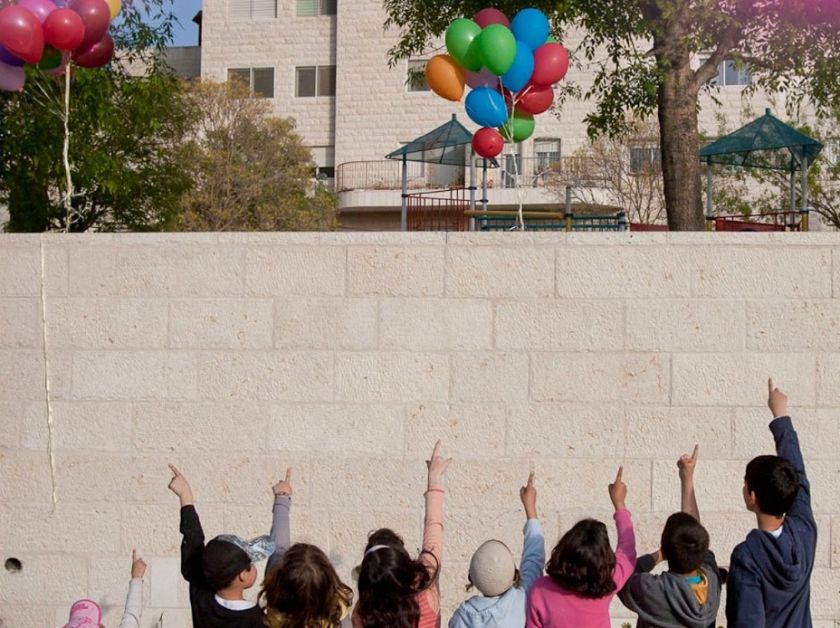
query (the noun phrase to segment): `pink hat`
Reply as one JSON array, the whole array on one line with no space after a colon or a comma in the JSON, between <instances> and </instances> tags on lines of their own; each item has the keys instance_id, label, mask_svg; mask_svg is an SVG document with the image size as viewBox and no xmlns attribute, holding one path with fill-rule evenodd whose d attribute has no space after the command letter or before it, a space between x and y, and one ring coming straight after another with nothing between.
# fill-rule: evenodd
<instances>
[{"instance_id":1,"label":"pink hat","mask_svg":"<svg viewBox=\"0 0 840 628\"><path fill-rule=\"evenodd\" d=\"M63 628L100 628L102 616L102 612L100 606L94 601L87 599L76 601L71 608L69 621Z\"/></svg>"}]
</instances>

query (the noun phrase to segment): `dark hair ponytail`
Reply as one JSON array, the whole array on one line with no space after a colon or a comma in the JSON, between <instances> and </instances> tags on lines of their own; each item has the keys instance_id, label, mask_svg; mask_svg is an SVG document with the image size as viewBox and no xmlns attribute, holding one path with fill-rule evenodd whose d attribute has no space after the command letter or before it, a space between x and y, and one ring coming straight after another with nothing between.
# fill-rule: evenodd
<instances>
[{"instance_id":1,"label":"dark hair ponytail","mask_svg":"<svg viewBox=\"0 0 840 628\"><path fill-rule=\"evenodd\" d=\"M606 527L602 522L590 519L586 519L577 523L562 537L553 550L545 571L557 585L568 591L576 593L584 598L595 599L605 596L616 590L616 586L613 580L613 573L616 563L615 555L611 547Z\"/></svg>"},{"instance_id":2,"label":"dark hair ponytail","mask_svg":"<svg viewBox=\"0 0 840 628\"><path fill-rule=\"evenodd\" d=\"M403 539L390 529L380 529L370 534L362 563L358 569L359 598L356 611L365 628L416 628L420 617L420 608L417 596L435 583L439 566L431 574L422 559L412 559L405 548ZM383 546L369 553L374 546Z\"/></svg>"}]
</instances>

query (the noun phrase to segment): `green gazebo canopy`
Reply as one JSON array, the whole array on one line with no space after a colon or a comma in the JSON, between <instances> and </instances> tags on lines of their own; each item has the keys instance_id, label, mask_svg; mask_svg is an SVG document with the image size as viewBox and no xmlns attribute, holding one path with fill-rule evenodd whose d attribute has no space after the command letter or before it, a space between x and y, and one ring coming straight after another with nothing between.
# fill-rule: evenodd
<instances>
[{"instance_id":1,"label":"green gazebo canopy","mask_svg":"<svg viewBox=\"0 0 840 628\"><path fill-rule=\"evenodd\" d=\"M739 167L772 169L792 172L803 169L803 161L806 167L811 165L823 147L821 143L779 120L767 109L765 115L757 119L738 130L717 140L701 149L700 156L705 163Z\"/></svg>"},{"instance_id":2,"label":"green gazebo canopy","mask_svg":"<svg viewBox=\"0 0 840 628\"><path fill-rule=\"evenodd\" d=\"M465 166L467 158L467 146L471 145L473 136L471 132L459 122L454 114L450 121L428 133L418 138L387 155L385 159L390 159L458 166ZM496 160L486 160L487 167L498 167Z\"/></svg>"}]
</instances>

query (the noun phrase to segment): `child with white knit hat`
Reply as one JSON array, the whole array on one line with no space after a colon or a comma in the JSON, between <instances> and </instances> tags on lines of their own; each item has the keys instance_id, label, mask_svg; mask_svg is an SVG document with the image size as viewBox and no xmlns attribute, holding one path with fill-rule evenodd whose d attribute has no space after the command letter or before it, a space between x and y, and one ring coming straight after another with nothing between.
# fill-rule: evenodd
<instances>
[{"instance_id":1,"label":"child with white knit hat","mask_svg":"<svg viewBox=\"0 0 840 628\"><path fill-rule=\"evenodd\" d=\"M510 549L501 541L491 540L482 544L474 554L470 562L469 580L482 594L471 598L462 603L454 613L449 623L449 628L521 628L525 627L527 598L532 585L542 573L545 562L544 535L536 513L536 490L533 484L535 474L531 473L525 486L520 489L520 497L524 506L527 519L524 529L524 547L519 571Z\"/></svg>"}]
</instances>

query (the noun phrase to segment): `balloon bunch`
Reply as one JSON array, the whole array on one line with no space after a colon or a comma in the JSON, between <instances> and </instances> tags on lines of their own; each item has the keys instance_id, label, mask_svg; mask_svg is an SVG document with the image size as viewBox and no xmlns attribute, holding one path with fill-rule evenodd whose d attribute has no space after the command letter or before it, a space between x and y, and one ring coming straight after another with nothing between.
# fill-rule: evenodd
<instances>
[{"instance_id":1,"label":"balloon bunch","mask_svg":"<svg viewBox=\"0 0 840 628\"><path fill-rule=\"evenodd\" d=\"M569 59L566 49L550 37L550 24L544 13L534 8L522 9L511 21L500 11L494 8L484 8L471 19L455 19L447 29L445 39L448 54L435 56L426 65L425 73L428 84L435 93L448 100L460 101L468 85L471 89L464 104L469 117L482 128L473 137L473 148L478 155L493 159L502 152L505 141L522 142L533 134L535 127L534 116L547 111L554 101L554 85L564 77L568 69Z\"/></svg>"},{"instance_id":2,"label":"balloon bunch","mask_svg":"<svg viewBox=\"0 0 840 628\"><path fill-rule=\"evenodd\" d=\"M65 5L64 0L19 0L14 4L0 9L0 91L21 91L25 82L24 65L28 63L54 76L60 76L65 72L71 60L80 67L95 68L108 64L114 54L114 42L108 31L111 22L121 9L121 0L68 0Z\"/></svg>"}]
</instances>

